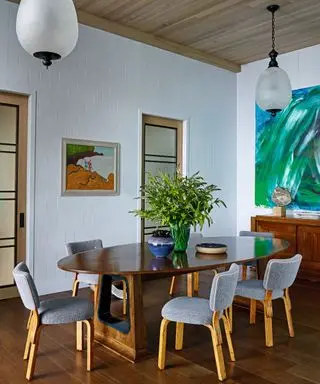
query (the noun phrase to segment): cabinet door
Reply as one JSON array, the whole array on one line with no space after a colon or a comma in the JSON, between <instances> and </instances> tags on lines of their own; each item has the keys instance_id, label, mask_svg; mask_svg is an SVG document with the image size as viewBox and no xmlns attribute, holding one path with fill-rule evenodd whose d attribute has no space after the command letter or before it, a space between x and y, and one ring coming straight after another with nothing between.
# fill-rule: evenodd
<instances>
[{"instance_id":1,"label":"cabinet door","mask_svg":"<svg viewBox=\"0 0 320 384\"><path fill-rule=\"evenodd\" d=\"M299 225L297 229L297 252L303 256L302 267L301 265L302 274L307 277L313 277L320 276L320 227L311 226Z\"/></svg>"},{"instance_id":2,"label":"cabinet door","mask_svg":"<svg viewBox=\"0 0 320 384\"><path fill-rule=\"evenodd\" d=\"M320 227L302 226L298 226L298 246L297 248L298 252L302 254L304 260L312 261L316 261L320 262Z\"/></svg>"},{"instance_id":3,"label":"cabinet door","mask_svg":"<svg viewBox=\"0 0 320 384\"><path fill-rule=\"evenodd\" d=\"M281 223L258 221L256 226L257 226L256 230L260 232L272 232L275 238L283 239L289 241L290 245L288 249L278 254L277 253L277 257L286 257L294 255L296 252L296 226L292 224Z\"/></svg>"}]
</instances>

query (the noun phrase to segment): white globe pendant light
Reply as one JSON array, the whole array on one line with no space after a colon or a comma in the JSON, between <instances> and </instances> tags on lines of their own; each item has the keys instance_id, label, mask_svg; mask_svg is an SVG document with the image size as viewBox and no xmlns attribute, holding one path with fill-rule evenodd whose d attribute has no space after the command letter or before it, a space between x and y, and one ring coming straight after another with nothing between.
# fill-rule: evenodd
<instances>
[{"instance_id":1,"label":"white globe pendant light","mask_svg":"<svg viewBox=\"0 0 320 384\"><path fill-rule=\"evenodd\" d=\"M271 113L272 116L284 109L290 102L292 97L292 90L290 81L288 75L283 69L279 68L277 60L278 53L275 49L275 13L280 7L277 5L271 5L266 8L267 10L272 13L272 49L269 54L270 60L268 68L260 74L256 88L256 102L261 109Z\"/></svg>"},{"instance_id":2,"label":"white globe pendant light","mask_svg":"<svg viewBox=\"0 0 320 384\"><path fill-rule=\"evenodd\" d=\"M23 48L31 55L42 60L44 65L48 68L52 64L52 60L58 60L63 58L70 54L75 47L78 39L78 22L75 7L72 0L21 0L18 11L16 23L16 31L18 39Z\"/></svg>"}]
</instances>

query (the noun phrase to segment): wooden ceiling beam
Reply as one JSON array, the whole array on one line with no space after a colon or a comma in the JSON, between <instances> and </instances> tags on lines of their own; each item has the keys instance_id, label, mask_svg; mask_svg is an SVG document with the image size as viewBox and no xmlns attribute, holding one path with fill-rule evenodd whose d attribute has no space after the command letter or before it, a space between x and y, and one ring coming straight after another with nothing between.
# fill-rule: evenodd
<instances>
[{"instance_id":1,"label":"wooden ceiling beam","mask_svg":"<svg viewBox=\"0 0 320 384\"><path fill-rule=\"evenodd\" d=\"M177 54L208 64L237 73L241 71L241 67L239 64L193 48L161 38L152 34L144 32L134 28L122 25L116 22L105 19L77 9L79 23L101 30L124 37L158 48ZM19 0L6 0L15 3L19 3Z\"/></svg>"}]
</instances>

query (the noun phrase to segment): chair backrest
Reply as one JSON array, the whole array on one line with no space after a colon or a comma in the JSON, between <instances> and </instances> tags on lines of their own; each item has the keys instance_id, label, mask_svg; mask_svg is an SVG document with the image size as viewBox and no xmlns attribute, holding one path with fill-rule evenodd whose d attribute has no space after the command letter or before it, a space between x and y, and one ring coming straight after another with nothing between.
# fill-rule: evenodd
<instances>
[{"instance_id":1,"label":"chair backrest","mask_svg":"<svg viewBox=\"0 0 320 384\"><path fill-rule=\"evenodd\" d=\"M244 231L240 231L239 234L239 236L252 237L257 237L272 238L274 237L273 233L269 232L260 232Z\"/></svg>"},{"instance_id":2,"label":"chair backrest","mask_svg":"<svg viewBox=\"0 0 320 384\"><path fill-rule=\"evenodd\" d=\"M25 307L30 310L34 310L40 307L40 301L38 293L33 279L26 264L21 262L14 268L13 272L13 276L15 281L21 298Z\"/></svg>"},{"instance_id":3,"label":"chair backrest","mask_svg":"<svg viewBox=\"0 0 320 384\"><path fill-rule=\"evenodd\" d=\"M295 280L301 263L302 257L299 253L293 257L288 259L273 259L269 261L267 265L263 282L263 285L266 290L284 289L288 288L293 284Z\"/></svg>"},{"instance_id":4,"label":"chair backrest","mask_svg":"<svg viewBox=\"0 0 320 384\"><path fill-rule=\"evenodd\" d=\"M72 255L78 253L88 251L95 249L99 249L103 248L102 240L98 239L94 239L94 240L83 241L77 242L71 242L66 244L67 253L68 255Z\"/></svg>"},{"instance_id":5,"label":"chair backrest","mask_svg":"<svg viewBox=\"0 0 320 384\"><path fill-rule=\"evenodd\" d=\"M232 264L229 270L225 272L219 273L213 278L210 295L210 308L213 312L217 311L221 311L231 306L234 297L238 279L240 267L236 264Z\"/></svg>"}]
</instances>

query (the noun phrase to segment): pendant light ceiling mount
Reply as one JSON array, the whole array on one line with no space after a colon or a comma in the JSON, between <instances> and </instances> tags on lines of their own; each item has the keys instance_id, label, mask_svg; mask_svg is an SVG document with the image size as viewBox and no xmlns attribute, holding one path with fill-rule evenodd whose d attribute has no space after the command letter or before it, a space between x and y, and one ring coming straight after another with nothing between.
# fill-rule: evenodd
<instances>
[{"instance_id":1,"label":"pendant light ceiling mount","mask_svg":"<svg viewBox=\"0 0 320 384\"><path fill-rule=\"evenodd\" d=\"M280 6L276 4L272 4L274 5L270 5L266 7L266 8L269 12L274 13L281 8L280 7Z\"/></svg>"},{"instance_id":2,"label":"pendant light ceiling mount","mask_svg":"<svg viewBox=\"0 0 320 384\"><path fill-rule=\"evenodd\" d=\"M260 108L270 113L273 117L290 103L292 96L292 91L289 78L286 72L279 67L277 60L278 53L275 47L275 14L280 8L278 4L274 4L266 7L266 8L272 15L272 48L269 53L270 61L267 69L263 72L261 74L258 80L256 90L256 102Z\"/></svg>"}]
</instances>

